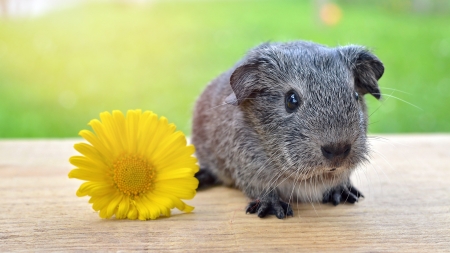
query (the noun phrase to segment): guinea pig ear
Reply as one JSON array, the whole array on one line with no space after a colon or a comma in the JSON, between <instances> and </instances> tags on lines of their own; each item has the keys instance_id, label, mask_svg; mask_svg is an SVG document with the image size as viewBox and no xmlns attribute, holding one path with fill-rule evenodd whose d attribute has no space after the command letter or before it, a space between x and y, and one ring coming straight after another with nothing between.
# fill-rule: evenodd
<instances>
[{"instance_id":1,"label":"guinea pig ear","mask_svg":"<svg viewBox=\"0 0 450 253\"><path fill-rule=\"evenodd\" d=\"M357 46L345 46L347 47L342 47L340 51L345 60L350 67L354 74L356 90L364 94L370 93L372 95L379 100L381 97L381 93L377 82L382 76L384 72L384 67L382 62L373 54L363 47Z\"/></svg>"},{"instance_id":2,"label":"guinea pig ear","mask_svg":"<svg viewBox=\"0 0 450 253\"><path fill-rule=\"evenodd\" d=\"M248 63L250 64L245 64L238 67L232 74L230 78L230 83L233 93L231 94L225 99L225 103L235 105L235 106L239 105L246 99L251 95L255 88L255 84L257 79L258 67L258 63Z\"/></svg>"}]
</instances>

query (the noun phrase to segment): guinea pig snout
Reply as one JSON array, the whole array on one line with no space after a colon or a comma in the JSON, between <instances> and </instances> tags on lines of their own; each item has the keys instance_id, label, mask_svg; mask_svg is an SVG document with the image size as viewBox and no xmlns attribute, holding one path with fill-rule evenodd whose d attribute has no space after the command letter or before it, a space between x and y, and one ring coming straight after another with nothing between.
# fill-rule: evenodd
<instances>
[{"instance_id":1,"label":"guinea pig snout","mask_svg":"<svg viewBox=\"0 0 450 253\"><path fill-rule=\"evenodd\" d=\"M351 144L345 143L332 143L334 144L330 144L321 146L321 150L324 157L331 161L340 160L344 159L345 158L349 155L351 148Z\"/></svg>"}]
</instances>

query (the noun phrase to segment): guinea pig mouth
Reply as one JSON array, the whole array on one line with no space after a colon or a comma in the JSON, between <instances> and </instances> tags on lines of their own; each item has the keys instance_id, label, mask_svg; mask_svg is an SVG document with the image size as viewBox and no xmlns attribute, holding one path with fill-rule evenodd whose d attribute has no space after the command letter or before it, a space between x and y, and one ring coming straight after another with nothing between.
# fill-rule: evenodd
<instances>
[{"instance_id":1,"label":"guinea pig mouth","mask_svg":"<svg viewBox=\"0 0 450 253\"><path fill-rule=\"evenodd\" d=\"M336 168L332 168L328 171L332 172L336 170Z\"/></svg>"}]
</instances>

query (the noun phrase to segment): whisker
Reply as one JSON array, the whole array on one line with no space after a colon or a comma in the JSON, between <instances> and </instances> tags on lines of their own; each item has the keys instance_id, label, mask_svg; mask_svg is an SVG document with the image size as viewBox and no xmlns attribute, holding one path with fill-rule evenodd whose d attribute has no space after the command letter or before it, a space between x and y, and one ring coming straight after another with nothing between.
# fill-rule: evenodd
<instances>
[{"instance_id":1,"label":"whisker","mask_svg":"<svg viewBox=\"0 0 450 253\"><path fill-rule=\"evenodd\" d=\"M381 153L377 151L373 150L372 152L373 152L378 155L387 163L389 168L393 169L393 167ZM382 169L381 171L385 177L389 182L391 182L389 178L384 172ZM378 174L377 170L375 170L377 174Z\"/></svg>"},{"instance_id":2,"label":"whisker","mask_svg":"<svg viewBox=\"0 0 450 253\"><path fill-rule=\"evenodd\" d=\"M381 87L382 90L391 90L397 92L404 93L405 94L412 95L412 94L401 90L390 88L385 87Z\"/></svg>"},{"instance_id":3,"label":"whisker","mask_svg":"<svg viewBox=\"0 0 450 253\"><path fill-rule=\"evenodd\" d=\"M293 185L291 193L289 197L288 204L288 208L289 206L295 190L296 184L299 178L298 175L298 173L300 169L297 169L296 178ZM297 203L298 205L298 202Z\"/></svg>"},{"instance_id":4,"label":"whisker","mask_svg":"<svg viewBox=\"0 0 450 253\"><path fill-rule=\"evenodd\" d=\"M263 172L265 168L271 164L271 163L276 161L277 160L273 158L277 155L276 159L277 158L279 157L277 156L281 154L275 153L271 155L267 160L256 172L252 177L252 178L248 185L252 185L253 181L254 180Z\"/></svg>"},{"instance_id":5,"label":"whisker","mask_svg":"<svg viewBox=\"0 0 450 253\"><path fill-rule=\"evenodd\" d=\"M309 196L307 196L310 204L312 205L313 209L316 214L317 217L318 215L313 202L314 202L312 198L311 192L312 192L311 188L309 192L310 192ZM307 188L307 180L305 180L305 192L308 192L306 186Z\"/></svg>"},{"instance_id":6,"label":"whisker","mask_svg":"<svg viewBox=\"0 0 450 253\"><path fill-rule=\"evenodd\" d=\"M318 196L319 194L317 186L318 178L317 180L318 175L315 175L314 178L314 188L313 188L315 196ZM318 206L319 210L321 207L319 204ZM316 211L316 215L319 216L319 215Z\"/></svg>"},{"instance_id":7,"label":"whisker","mask_svg":"<svg viewBox=\"0 0 450 253\"><path fill-rule=\"evenodd\" d=\"M383 106L383 103L380 103L378 107L372 112L368 115L368 119L369 118L382 107L380 106ZM389 97L384 101L386 101L391 97L388 96L393 96L392 95L395 91L392 92L392 93L387 96ZM387 94L383 93L382 95L384 96ZM376 93L374 94L379 94L381 95L380 93ZM374 123L370 123L369 125L373 124ZM394 89L389 89L392 90L396 90ZM384 89L388 89L390 88L386 88Z\"/></svg>"},{"instance_id":8,"label":"whisker","mask_svg":"<svg viewBox=\"0 0 450 253\"><path fill-rule=\"evenodd\" d=\"M423 109L409 102L404 100L392 95L386 94L382 94L383 96L385 96L393 98L403 102L418 109L422 111L424 111ZM374 93L372 94L377 94L381 95L381 94L382 93Z\"/></svg>"},{"instance_id":9,"label":"whisker","mask_svg":"<svg viewBox=\"0 0 450 253\"><path fill-rule=\"evenodd\" d=\"M221 104L220 104L216 106L209 108L206 110L207 112L211 110L213 110L225 105L229 105L227 103L223 103Z\"/></svg>"}]
</instances>

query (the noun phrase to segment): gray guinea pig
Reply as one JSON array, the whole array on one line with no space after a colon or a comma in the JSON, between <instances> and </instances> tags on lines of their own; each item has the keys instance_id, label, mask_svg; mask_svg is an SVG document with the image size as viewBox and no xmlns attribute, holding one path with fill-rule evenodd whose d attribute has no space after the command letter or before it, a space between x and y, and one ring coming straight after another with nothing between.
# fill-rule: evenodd
<instances>
[{"instance_id":1,"label":"gray guinea pig","mask_svg":"<svg viewBox=\"0 0 450 253\"><path fill-rule=\"evenodd\" d=\"M362 195L350 182L350 174L360 164L368 161L367 123L368 119L364 95L368 93L379 99L381 95L377 82L385 70L379 59L363 47L354 45L332 48L310 42L298 41L286 43L265 43L250 50L245 57L232 68L219 76L209 84L199 98L194 109L192 140L201 169L196 175L200 182L199 188L219 183L240 188L251 200L245 212L256 213L260 218L272 213L280 219L294 214L290 205L293 201L308 202L321 201L325 203L330 202L336 205L342 202L356 203Z\"/></svg>"}]
</instances>

